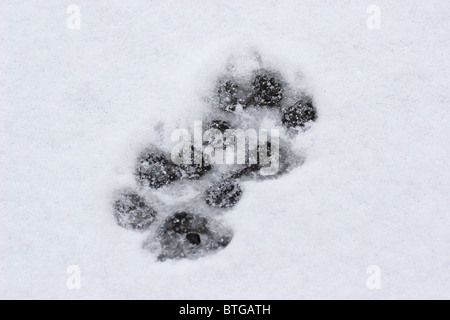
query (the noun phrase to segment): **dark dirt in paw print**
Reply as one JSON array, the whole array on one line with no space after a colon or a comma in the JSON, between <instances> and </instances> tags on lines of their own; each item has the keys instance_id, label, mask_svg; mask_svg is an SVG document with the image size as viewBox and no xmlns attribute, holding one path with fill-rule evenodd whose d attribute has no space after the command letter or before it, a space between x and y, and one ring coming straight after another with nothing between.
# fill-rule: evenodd
<instances>
[{"instance_id":1,"label":"dark dirt in paw print","mask_svg":"<svg viewBox=\"0 0 450 320\"><path fill-rule=\"evenodd\" d=\"M232 241L233 233L231 229L227 228L219 217L223 215L229 210L240 210L236 206L245 196L243 185L250 180L263 181L268 178L277 178L302 164L305 157L292 149L292 137L310 128L310 124L318 119L317 112L312 95L291 87L282 73L258 60L259 66L243 74L233 74L234 67L227 68L228 73L220 76L213 86L212 96L207 99L206 114L202 122L204 131L212 129L214 137L208 138L198 145L189 143L181 150L190 150L189 163L174 164L170 153L162 151L164 146L160 145L148 147L137 156L134 173L136 178L138 191L124 192L117 196L113 205L115 217L118 225L128 229L149 230L149 235L143 246L154 253L160 261L185 258L194 259L210 254L226 247ZM228 147L239 139L230 133L253 129L270 131L271 137L258 134L257 145L245 150L245 161L233 164L218 163L202 160L194 162L194 154L201 154L214 143L215 153L227 155ZM177 199L186 189L195 191L191 198L181 201ZM264 119L274 119L274 127L263 128ZM161 194L165 194L164 202L160 199ZM279 133L272 135L273 130ZM168 197L173 203L167 201Z\"/></svg>"},{"instance_id":2,"label":"dark dirt in paw print","mask_svg":"<svg viewBox=\"0 0 450 320\"><path fill-rule=\"evenodd\" d=\"M188 233L187 235L186 233L186 238L188 241L190 243L194 245L199 245L201 242L201 238L199 234L197 233Z\"/></svg>"}]
</instances>

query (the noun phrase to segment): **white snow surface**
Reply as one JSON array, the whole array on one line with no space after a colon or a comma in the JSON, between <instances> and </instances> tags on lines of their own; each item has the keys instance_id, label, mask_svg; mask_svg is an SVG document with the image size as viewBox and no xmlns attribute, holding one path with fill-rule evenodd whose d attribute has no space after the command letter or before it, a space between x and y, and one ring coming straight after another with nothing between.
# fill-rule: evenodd
<instances>
[{"instance_id":1,"label":"white snow surface","mask_svg":"<svg viewBox=\"0 0 450 320\"><path fill-rule=\"evenodd\" d=\"M377 299L450 299L450 56L450 1L325 1L170 1L4 0L0 2L0 188L0 299L63 299ZM306 154L306 163L276 180L243 182L244 196L237 206L225 212L221 218L235 232L231 244L220 252L195 260L157 262L155 255L141 247L149 233L122 229L115 223L110 203L116 189L133 186L133 162L139 151L150 142L170 140L170 132L179 125L199 120L207 107L201 100L223 70L228 57L245 48L254 49L283 72L294 75L300 69L315 99L320 117L310 130L300 135L293 143ZM71 30L66 27L67 8L72 3L81 8L81 30ZM368 30L366 8L374 3L381 9L381 29ZM70 291L66 285L68 265L81 267L81 289ZM381 272L381 289L369 291L367 267L377 265Z\"/></svg>"}]
</instances>

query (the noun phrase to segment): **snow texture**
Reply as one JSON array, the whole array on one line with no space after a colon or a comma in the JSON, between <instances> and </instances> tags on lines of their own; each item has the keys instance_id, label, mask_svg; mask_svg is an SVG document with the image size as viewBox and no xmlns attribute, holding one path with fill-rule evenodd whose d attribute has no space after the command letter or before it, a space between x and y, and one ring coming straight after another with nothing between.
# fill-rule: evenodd
<instances>
[{"instance_id":1,"label":"snow texture","mask_svg":"<svg viewBox=\"0 0 450 320\"><path fill-rule=\"evenodd\" d=\"M6 0L0 2L0 177L0 298L78 299L85 298L190 299L415 298L450 298L450 130L450 69L450 5L448 1L274 1L112 1ZM191 128L193 121L205 119L205 98L214 89L230 58L244 62L237 72L246 73L255 66L245 58L248 51L258 52L271 69L281 71L287 83L312 95L318 110L318 121L308 130L297 135L291 146L306 156L302 165L277 178L242 182L242 200L217 218L233 231L233 240L224 250L195 260L157 261L154 253L142 247L149 233L121 228L115 221L112 204L115 191L135 188L134 167L137 155L151 144L171 146L170 135L178 126ZM190 181L170 195L161 193L158 201L169 203L177 211L196 209L196 201L183 204L197 195L195 181ZM66 25L68 5L80 6L81 30L71 30ZM381 17L380 30L367 28L368 6L379 5ZM66 284L72 264L81 268L81 289L71 291ZM369 265L379 266L381 289L371 291L367 286ZM272 118L260 119L270 127ZM187 240L195 242L195 234Z\"/></svg>"}]
</instances>

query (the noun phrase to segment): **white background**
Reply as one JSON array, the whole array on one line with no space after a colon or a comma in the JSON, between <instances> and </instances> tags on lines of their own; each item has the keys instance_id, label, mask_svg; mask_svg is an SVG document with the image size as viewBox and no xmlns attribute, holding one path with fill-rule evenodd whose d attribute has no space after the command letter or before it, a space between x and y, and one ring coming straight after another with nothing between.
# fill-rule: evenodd
<instances>
[{"instance_id":1,"label":"white background","mask_svg":"<svg viewBox=\"0 0 450 320\"><path fill-rule=\"evenodd\" d=\"M143 1L2 1L0 5L0 156L0 298L119 298L178 299L425 298L450 298L450 144L450 96L449 92L450 6L448 1ZM232 243L223 251L198 260L160 263L141 246L147 234L120 229L112 217L110 203L113 191L129 182L132 162L140 146L155 136L154 126L159 122L170 128L189 114L199 112L198 95L216 77L214 60L221 61L236 48L251 43L268 49L284 68L301 68L312 87L319 111L319 122L296 142L307 152L306 164L277 180L244 183L245 195L237 206L222 217L236 232ZM81 30L69 30L66 25L66 9L71 3L81 6ZM373 3L381 8L381 30L368 30L366 8ZM81 290L68 290L66 268L77 264L81 270ZM369 265L379 265L381 272L381 290L369 290L366 285Z\"/></svg>"}]
</instances>

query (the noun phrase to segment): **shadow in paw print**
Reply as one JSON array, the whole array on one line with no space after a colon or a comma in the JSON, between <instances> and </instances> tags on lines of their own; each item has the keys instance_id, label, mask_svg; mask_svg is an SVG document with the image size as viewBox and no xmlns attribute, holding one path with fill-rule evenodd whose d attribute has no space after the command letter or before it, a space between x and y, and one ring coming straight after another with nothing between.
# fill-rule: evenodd
<instances>
[{"instance_id":1,"label":"shadow in paw print","mask_svg":"<svg viewBox=\"0 0 450 320\"><path fill-rule=\"evenodd\" d=\"M192 179L197 180L202 176L204 175L212 169L212 166L203 162L203 159L201 164L195 164L194 162L194 158L195 150L194 146L191 146L191 164L181 164L177 167L179 167L180 174L182 179Z\"/></svg>"},{"instance_id":2,"label":"shadow in paw print","mask_svg":"<svg viewBox=\"0 0 450 320\"><path fill-rule=\"evenodd\" d=\"M205 195L205 200L208 205L219 208L229 208L234 206L241 199L243 192L241 188L235 179L231 178L225 178L227 179L222 179L214 184L206 190Z\"/></svg>"},{"instance_id":3,"label":"shadow in paw print","mask_svg":"<svg viewBox=\"0 0 450 320\"><path fill-rule=\"evenodd\" d=\"M282 85L281 77L277 73L266 70L259 70L254 77L252 81L252 95L247 102L255 106L280 107L283 96L284 89Z\"/></svg>"},{"instance_id":4,"label":"shadow in paw print","mask_svg":"<svg viewBox=\"0 0 450 320\"><path fill-rule=\"evenodd\" d=\"M194 148L192 145L191 150L191 156L192 164L183 164L177 165L172 162L169 155L155 148L149 148L143 151L139 156L136 163L135 174L136 178L140 185L156 189L163 187L179 179L198 179L213 168L209 165L204 163L200 164L193 164L194 154Z\"/></svg>"},{"instance_id":5,"label":"shadow in paw print","mask_svg":"<svg viewBox=\"0 0 450 320\"><path fill-rule=\"evenodd\" d=\"M196 150L191 145L190 152L191 164L175 165L168 154L164 153L159 147L149 147L139 154L136 161L135 174L140 194L144 194L146 198L135 192L122 192L116 198L114 204L114 215L119 225L129 229L149 229L149 237L144 244L145 248L157 254L159 260L188 258L193 259L215 252L228 246L234 234L218 220L217 216L236 206L245 194L241 184L250 179L263 180L267 178L277 178L303 163L304 157L293 151L290 139L296 134L307 130L318 117L313 97L291 87L285 80L281 73L258 62L259 66L238 76L234 68L227 68L229 74L221 76L214 85L213 96L208 99L209 117L203 118L204 129L216 129L224 135L217 134L216 147L225 149L231 142L224 133L228 129L240 129L244 130L261 128L267 118L286 130L281 130L278 152L275 152L276 140L270 140L262 145L260 140L256 152L247 151L246 164L218 165L205 163L197 164L193 162L195 153L201 154L203 150ZM166 192L166 198L174 195L179 198L185 187L193 187L197 193L188 201L183 201L179 204L169 204L156 199L159 192ZM276 173L265 175L265 167L276 167ZM152 195L155 202L150 204L144 199L152 199Z\"/></svg>"},{"instance_id":6,"label":"shadow in paw print","mask_svg":"<svg viewBox=\"0 0 450 320\"><path fill-rule=\"evenodd\" d=\"M273 154L270 140L262 146L264 150L260 150L260 146L257 147L258 153L258 157L257 164L247 164L245 168L242 171L242 176L244 176L256 179L271 179L278 178L279 176L288 172L292 169L302 164L304 160L303 157L291 151L289 143L284 140L280 140L279 145L278 151L278 155L275 159L275 154ZM267 164L263 164L260 155L265 152L270 161L275 161L278 163L277 167L277 171L275 174L267 175L262 175L260 170L264 167L272 165L271 163Z\"/></svg>"},{"instance_id":7,"label":"shadow in paw print","mask_svg":"<svg viewBox=\"0 0 450 320\"><path fill-rule=\"evenodd\" d=\"M147 203L145 199L136 193L132 192L123 192L125 193L120 193L114 203L114 215L118 224L124 228L133 229L147 229L152 224L155 219L157 212Z\"/></svg>"},{"instance_id":8,"label":"shadow in paw print","mask_svg":"<svg viewBox=\"0 0 450 320\"><path fill-rule=\"evenodd\" d=\"M135 173L137 180L141 185L156 189L163 187L180 178L181 178L181 173L179 167L174 164L162 151L155 149L145 149L139 156L136 164Z\"/></svg>"},{"instance_id":9,"label":"shadow in paw print","mask_svg":"<svg viewBox=\"0 0 450 320\"><path fill-rule=\"evenodd\" d=\"M218 96L217 96L219 108L224 111L233 112L240 108L245 108L246 104L246 93L243 87L242 87L237 83L233 80L228 80L223 82L223 81L219 82L218 88L217 90Z\"/></svg>"},{"instance_id":10,"label":"shadow in paw print","mask_svg":"<svg viewBox=\"0 0 450 320\"><path fill-rule=\"evenodd\" d=\"M206 124L206 129L216 129L222 132L223 133L228 129L232 129L232 125L227 121L223 120L219 120L215 119L217 120L213 120Z\"/></svg>"},{"instance_id":11,"label":"shadow in paw print","mask_svg":"<svg viewBox=\"0 0 450 320\"><path fill-rule=\"evenodd\" d=\"M167 218L157 232L156 238L147 243L145 247L156 247L159 252L158 258L161 262L167 259L194 258L202 256L225 247L230 243L232 236L232 232L211 219L201 215L183 212L177 212Z\"/></svg>"},{"instance_id":12,"label":"shadow in paw print","mask_svg":"<svg viewBox=\"0 0 450 320\"><path fill-rule=\"evenodd\" d=\"M299 128L303 128L308 122L317 120L317 112L311 97L304 97L300 99L294 104L282 110L282 122L285 127L289 129Z\"/></svg>"}]
</instances>

